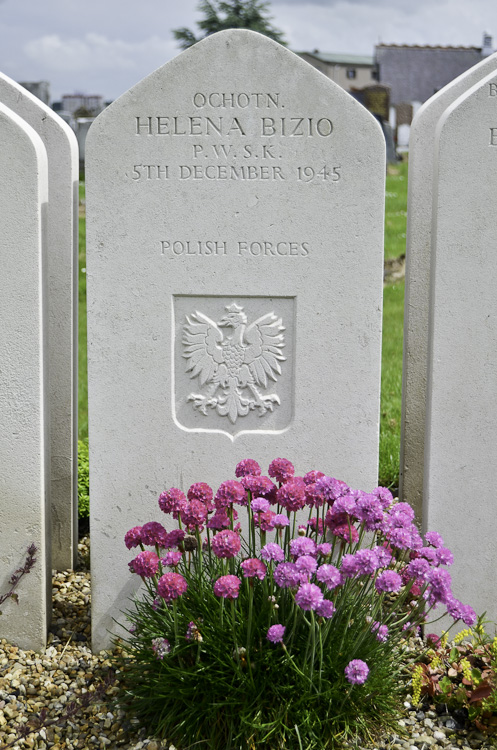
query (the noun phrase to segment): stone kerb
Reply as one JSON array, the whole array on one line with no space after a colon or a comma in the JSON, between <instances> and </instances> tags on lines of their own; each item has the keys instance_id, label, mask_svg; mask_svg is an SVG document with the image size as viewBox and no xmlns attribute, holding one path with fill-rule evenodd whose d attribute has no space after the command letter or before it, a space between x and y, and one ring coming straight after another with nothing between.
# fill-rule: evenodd
<instances>
[{"instance_id":1,"label":"stone kerb","mask_svg":"<svg viewBox=\"0 0 497 750\"><path fill-rule=\"evenodd\" d=\"M497 568L497 516L495 509L497 422L497 255L497 230L494 213L497 190L497 72L493 72L452 104L441 119L437 129L434 191L433 262L430 308L430 334L424 500L424 527L440 531L456 562L451 569L455 597L471 603L476 612L486 611L488 620L497 620L496 572Z\"/></svg>"},{"instance_id":2,"label":"stone kerb","mask_svg":"<svg viewBox=\"0 0 497 750\"><path fill-rule=\"evenodd\" d=\"M150 75L106 109L90 128L86 145L88 337L93 604L93 647L98 650L108 644L113 621L136 586L127 573L123 534L132 526L154 519L168 523L157 507L157 496L164 488L206 481L216 490L242 458L253 457L266 468L272 458L283 455L295 462L298 473L318 468L365 489L376 486L378 456L385 151L383 135L375 119L349 95L282 46L254 32L233 30L210 36Z\"/></svg>"},{"instance_id":3,"label":"stone kerb","mask_svg":"<svg viewBox=\"0 0 497 750\"><path fill-rule=\"evenodd\" d=\"M44 146L36 132L11 110L0 103L0 203L2 207L0 239L0 357L0 509L2 521L0 525L0 594L8 592L10 576L23 565L28 547L33 543L37 546L36 563L30 573L23 578L18 590L19 604L8 598L1 606L0 637L25 649L42 650L45 646L51 608L49 449L46 432L46 325L44 304L46 272L43 255L44 234L43 221L48 195L47 159Z\"/></svg>"},{"instance_id":4,"label":"stone kerb","mask_svg":"<svg viewBox=\"0 0 497 750\"><path fill-rule=\"evenodd\" d=\"M432 214L435 135L437 123L449 105L487 75L497 68L497 52L476 65L457 78L432 97L419 109L412 123L410 140L407 226L403 380L400 471L400 496L414 507L418 521L421 523L424 470L424 454L426 402L426 380L428 349L428 331L430 274L432 259Z\"/></svg>"},{"instance_id":5,"label":"stone kerb","mask_svg":"<svg viewBox=\"0 0 497 750\"><path fill-rule=\"evenodd\" d=\"M77 555L78 510L77 503L77 329L78 273L78 198L79 166L77 141L71 128L55 113L36 97L14 81L0 73L0 101L24 119L40 136L47 151L48 163L49 197L47 212L48 310L49 411L51 454L52 540L52 561L54 568L64 570L75 566Z\"/></svg>"}]
</instances>

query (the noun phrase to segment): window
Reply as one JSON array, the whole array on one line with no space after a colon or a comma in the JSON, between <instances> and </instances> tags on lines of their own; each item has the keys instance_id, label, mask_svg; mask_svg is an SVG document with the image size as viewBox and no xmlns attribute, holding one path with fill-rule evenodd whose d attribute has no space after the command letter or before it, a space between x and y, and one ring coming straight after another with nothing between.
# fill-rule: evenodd
<instances>
[{"instance_id":1,"label":"window","mask_svg":"<svg viewBox=\"0 0 497 750\"><path fill-rule=\"evenodd\" d=\"M352 68L348 68L350 69L347 69L346 74L348 79L355 79L356 77L356 70Z\"/></svg>"}]
</instances>

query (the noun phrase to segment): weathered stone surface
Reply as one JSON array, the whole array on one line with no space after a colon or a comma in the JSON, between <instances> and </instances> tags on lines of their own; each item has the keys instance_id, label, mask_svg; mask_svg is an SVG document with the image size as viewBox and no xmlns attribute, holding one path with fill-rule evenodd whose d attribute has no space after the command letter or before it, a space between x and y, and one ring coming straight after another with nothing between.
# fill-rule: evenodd
<instances>
[{"instance_id":1,"label":"weathered stone surface","mask_svg":"<svg viewBox=\"0 0 497 750\"><path fill-rule=\"evenodd\" d=\"M417 112L412 124L410 137L405 300L403 382L400 473L400 495L415 508L417 520L421 523L424 467L426 396L426 381L428 346L429 293L432 250L433 167L436 125L447 107L476 83L497 68L497 53L468 70L430 98Z\"/></svg>"},{"instance_id":2,"label":"weathered stone surface","mask_svg":"<svg viewBox=\"0 0 497 750\"><path fill-rule=\"evenodd\" d=\"M18 83L0 73L0 101L24 119L40 136L47 152L48 164L49 194L46 223L48 276L48 349L50 375L49 410L51 457L50 475L52 504L52 564L57 569L72 568L76 562L77 548L77 418L78 403L77 392L77 312L78 290L78 178L79 169L77 141L71 128L52 110Z\"/></svg>"},{"instance_id":3,"label":"weathered stone surface","mask_svg":"<svg viewBox=\"0 0 497 750\"><path fill-rule=\"evenodd\" d=\"M497 590L495 572L497 568L497 517L495 510L497 419L497 302L496 287L497 263L497 228L494 217L495 197L497 193L497 72L493 72L449 106L438 125L434 184L433 271L431 295L431 340L428 371L427 434L425 477L425 527L439 531L454 554L455 561L451 571L454 595L494 622L497 617Z\"/></svg>"},{"instance_id":4,"label":"weathered stone surface","mask_svg":"<svg viewBox=\"0 0 497 750\"><path fill-rule=\"evenodd\" d=\"M384 139L375 119L345 92L287 50L257 33L237 30L211 36L150 75L106 109L90 129L86 146L88 249L89 382L93 601L93 647L99 649L108 643L112 621L135 585L127 573L123 536L128 527L159 517L157 495L167 486L187 487L195 481L207 481L215 487L233 475L237 461L252 456L265 468L276 455L293 459L299 473L316 467L362 488L374 488L377 479L384 175L385 167Z\"/></svg>"},{"instance_id":5,"label":"weathered stone surface","mask_svg":"<svg viewBox=\"0 0 497 750\"><path fill-rule=\"evenodd\" d=\"M23 578L17 590L19 604L9 598L1 605L0 636L26 649L42 650L46 642L50 605L51 568L50 563L49 495L46 399L45 275L43 252L43 222L48 194L46 153L41 140L34 130L12 111L0 103L0 203L1 207L0 236L0 445L0 595L10 591L9 579L14 572L23 566L27 549L33 542L38 548L37 561L30 573Z\"/></svg>"}]
</instances>

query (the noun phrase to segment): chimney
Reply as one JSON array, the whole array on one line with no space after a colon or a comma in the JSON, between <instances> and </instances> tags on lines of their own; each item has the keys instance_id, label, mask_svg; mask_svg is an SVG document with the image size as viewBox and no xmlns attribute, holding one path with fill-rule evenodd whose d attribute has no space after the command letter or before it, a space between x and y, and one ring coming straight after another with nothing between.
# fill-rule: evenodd
<instances>
[{"instance_id":1,"label":"chimney","mask_svg":"<svg viewBox=\"0 0 497 750\"><path fill-rule=\"evenodd\" d=\"M492 47L493 43L492 36L485 32L484 31L483 38L482 53L482 57L486 57L493 53L493 49Z\"/></svg>"}]
</instances>

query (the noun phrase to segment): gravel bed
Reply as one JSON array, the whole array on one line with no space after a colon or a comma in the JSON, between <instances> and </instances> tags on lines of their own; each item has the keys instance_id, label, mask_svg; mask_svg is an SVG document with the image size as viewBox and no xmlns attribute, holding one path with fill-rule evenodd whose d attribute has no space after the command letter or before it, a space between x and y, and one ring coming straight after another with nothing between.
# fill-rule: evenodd
<instances>
[{"instance_id":1,"label":"gravel bed","mask_svg":"<svg viewBox=\"0 0 497 750\"><path fill-rule=\"evenodd\" d=\"M79 563L77 571L55 572L53 578L53 616L48 645L43 654L23 650L0 639L0 748L43 750L50 748L54 750L89 748L137 750L175 750L168 742L148 738L146 730L138 727L135 721L116 706L114 698L119 689L119 674L113 671L113 656L119 649L92 654L90 646L90 605L89 538L83 538L79 544ZM404 715L399 721L399 731L368 747L378 750L486 750L497 747L497 741L474 730L461 729L453 716L413 708L407 699L404 705ZM18 728L36 720L44 710L47 727L36 730L19 740Z\"/></svg>"}]
</instances>

